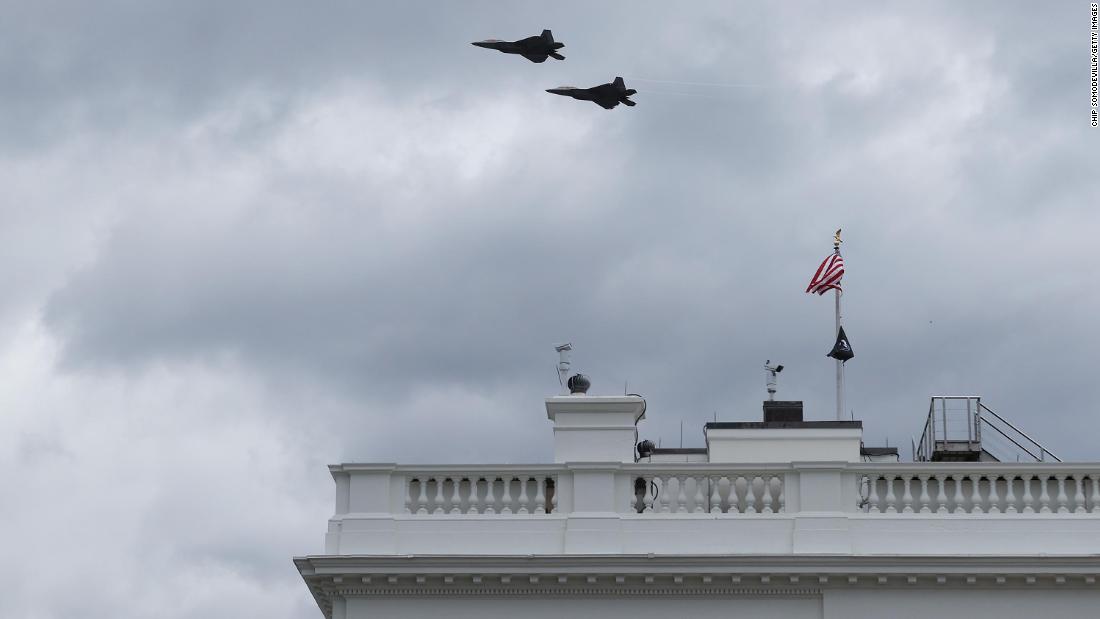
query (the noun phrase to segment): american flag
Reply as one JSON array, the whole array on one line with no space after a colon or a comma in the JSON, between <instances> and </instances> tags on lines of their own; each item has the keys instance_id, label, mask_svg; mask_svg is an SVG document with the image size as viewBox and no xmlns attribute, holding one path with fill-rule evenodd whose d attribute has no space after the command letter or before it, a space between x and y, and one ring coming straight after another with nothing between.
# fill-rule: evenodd
<instances>
[{"instance_id":1,"label":"american flag","mask_svg":"<svg viewBox=\"0 0 1100 619\"><path fill-rule=\"evenodd\" d=\"M837 251L827 257L818 268L813 277L806 290L807 293L815 293L822 295L826 292L831 289L841 290L841 279L844 274L844 264L843 259L839 252Z\"/></svg>"}]
</instances>

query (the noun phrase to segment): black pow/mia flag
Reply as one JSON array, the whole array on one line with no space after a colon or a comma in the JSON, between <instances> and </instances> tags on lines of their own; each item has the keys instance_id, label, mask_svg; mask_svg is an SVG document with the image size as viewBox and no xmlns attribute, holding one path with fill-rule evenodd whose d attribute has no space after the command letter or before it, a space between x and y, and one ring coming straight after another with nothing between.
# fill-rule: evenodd
<instances>
[{"instance_id":1,"label":"black pow/mia flag","mask_svg":"<svg viewBox=\"0 0 1100 619\"><path fill-rule=\"evenodd\" d=\"M855 356L842 326L840 327L836 341L831 351L826 356L845 362Z\"/></svg>"}]
</instances>

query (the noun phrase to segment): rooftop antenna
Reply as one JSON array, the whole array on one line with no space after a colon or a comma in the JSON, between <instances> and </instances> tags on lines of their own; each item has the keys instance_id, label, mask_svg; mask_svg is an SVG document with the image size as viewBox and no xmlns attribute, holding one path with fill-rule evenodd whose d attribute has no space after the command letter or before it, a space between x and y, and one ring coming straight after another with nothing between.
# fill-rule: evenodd
<instances>
[{"instance_id":1,"label":"rooftop antenna","mask_svg":"<svg viewBox=\"0 0 1100 619\"><path fill-rule=\"evenodd\" d=\"M777 374L783 370L784 366L780 364L772 366L770 360L766 360L765 364L766 376L766 386L769 397L769 401L775 401L774 397L777 390Z\"/></svg>"},{"instance_id":2,"label":"rooftop antenna","mask_svg":"<svg viewBox=\"0 0 1100 619\"><path fill-rule=\"evenodd\" d=\"M567 381L571 365L571 352L573 349L571 342L555 346L555 350L559 353L559 361L557 365L557 370L559 377L559 382L561 389L561 394L568 394Z\"/></svg>"}]
</instances>

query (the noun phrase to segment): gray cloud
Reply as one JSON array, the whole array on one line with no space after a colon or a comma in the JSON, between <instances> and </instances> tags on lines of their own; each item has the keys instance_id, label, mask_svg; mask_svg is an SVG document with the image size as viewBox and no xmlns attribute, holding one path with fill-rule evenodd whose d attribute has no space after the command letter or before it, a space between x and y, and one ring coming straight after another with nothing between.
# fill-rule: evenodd
<instances>
[{"instance_id":1,"label":"gray cloud","mask_svg":"<svg viewBox=\"0 0 1100 619\"><path fill-rule=\"evenodd\" d=\"M8 483L36 502L74 465L86 471L71 509L90 527L49 541L48 555L79 543L99 526L122 541L94 548L119 559L110 578L125 582L151 570L165 584L141 593L136 608L155 609L180 585L200 592L173 617L249 614L312 616L311 602L285 558L318 550L331 491L323 463L336 460L513 461L548 459L551 441L540 398L556 390L551 344L571 338L576 362L601 392L638 391L649 399L648 436L699 444L705 420L756 418L763 395L760 364L768 357L786 363L781 393L806 400L810 417L832 416L831 302L801 292L838 225L847 233L846 322L857 356L848 367L849 405L867 427L867 441L906 445L933 394L975 392L1064 457L1094 460L1097 331L1091 326L1100 302L1092 282L1095 189L1086 171L1096 146L1087 126L1085 51L1065 33L1083 31L1086 17L1066 7L1040 14L1002 5L751 6L717 3L687 12L656 4L528 6L506 12L489 3L450 8L413 3L385 10L350 2L295 7L248 3L85 7L37 3L17 6L1 32L0 74L12 94L0 100L4 181L1 280L13 290L0 304L0 361L25 388L0 391L0 406L12 411L0 452ZM522 36L546 26L567 43L565 63L535 65L467 45L478 38ZM549 85L600 83L618 74L639 90L637 107L610 111L544 94ZM90 586L82 616L125 616L133 590ZM25 614L48 583L22 572L6 574L28 594L0 602L1 614ZM37 509L0 513L8 531L31 525ZM73 614L76 600L53 596L44 617ZM250 512L282 514L259 527Z\"/></svg>"}]
</instances>

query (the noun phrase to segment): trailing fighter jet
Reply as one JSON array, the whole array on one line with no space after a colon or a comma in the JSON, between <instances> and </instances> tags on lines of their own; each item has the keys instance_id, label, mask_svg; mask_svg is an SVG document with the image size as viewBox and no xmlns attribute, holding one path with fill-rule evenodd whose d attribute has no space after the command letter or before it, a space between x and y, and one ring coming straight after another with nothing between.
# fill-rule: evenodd
<instances>
[{"instance_id":1,"label":"trailing fighter jet","mask_svg":"<svg viewBox=\"0 0 1100 619\"><path fill-rule=\"evenodd\" d=\"M504 53L519 54L531 61L537 63L542 63L549 57L564 61L564 57L556 51L564 47L563 43L554 41L551 30L547 29L539 36L533 36L511 42L493 39L471 43L472 45L484 48L495 49Z\"/></svg>"},{"instance_id":2,"label":"trailing fighter jet","mask_svg":"<svg viewBox=\"0 0 1100 619\"><path fill-rule=\"evenodd\" d=\"M636 90L626 88L622 77L616 77L613 82L585 89L569 86L547 89L547 92L570 97L580 100L592 101L606 109L612 109L620 103L630 106L637 105L627 97L636 94Z\"/></svg>"}]
</instances>

